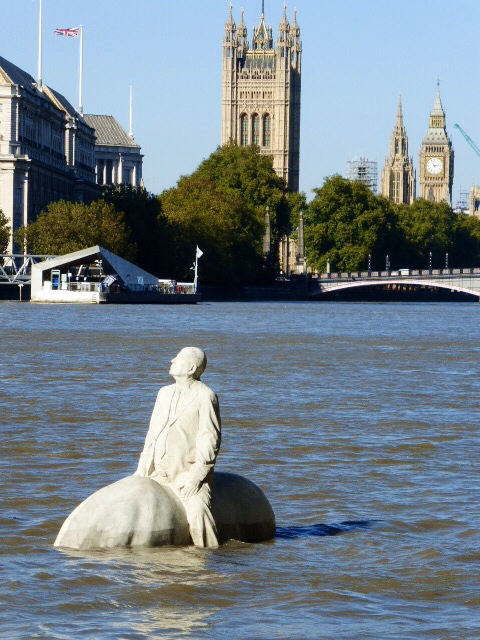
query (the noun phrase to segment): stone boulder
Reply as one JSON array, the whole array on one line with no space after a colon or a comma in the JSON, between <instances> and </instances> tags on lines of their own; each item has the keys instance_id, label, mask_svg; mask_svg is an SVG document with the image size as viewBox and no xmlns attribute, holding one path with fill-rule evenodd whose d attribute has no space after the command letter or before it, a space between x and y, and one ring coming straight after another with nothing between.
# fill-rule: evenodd
<instances>
[{"instance_id":1,"label":"stone boulder","mask_svg":"<svg viewBox=\"0 0 480 640\"><path fill-rule=\"evenodd\" d=\"M152 547L166 545L187 545L192 544L185 512L182 502L168 486L161 485L146 477L129 476L103 488L91 495L78 506L65 521L55 541L53 546L75 549L87 549L143 546ZM258 542L273 538L275 531L275 519L273 511L263 492L252 482L236 474L215 472L215 482L212 500L212 510L221 543L231 539L247 542Z\"/></svg>"}]
</instances>

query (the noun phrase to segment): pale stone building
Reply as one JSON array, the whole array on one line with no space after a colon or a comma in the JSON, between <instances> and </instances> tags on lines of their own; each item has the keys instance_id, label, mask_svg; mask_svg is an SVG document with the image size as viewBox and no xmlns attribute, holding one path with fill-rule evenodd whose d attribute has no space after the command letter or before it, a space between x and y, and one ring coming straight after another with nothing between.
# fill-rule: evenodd
<instances>
[{"instance_id":1,"label":"pale stone building","mask_svg":"<svg viewBox=\"0 0 480 640\"><path fill-rule=\"evenodd\" d=\"M452 192L454 168L454 153L451 141L446 131L445 114L441 101L439 86L429 120L429 129L422 142L419 159L420 197L431 201L452 203Z\"/></svg>"},{"instance_id":2,"label":"pale stone building","mask_svg":"<svg viewBox=\"0 0 480 640\"><path fill-rule=\"evenodd\" d=\"M402 102L400 97L398 105L396 120L390 142L390 155L386 157L381 179L381 195L398 204L411 204L415 198L415 172L413 166L413 160L408 154L408 139L404 125L403 118Z\"/></svg>"},{"instance_id":3,"label":"pale stone building","mask_svg":"<svg viewBox=\"0 0 480 640\"><path fill-rule=\"evenodd\" d=\"M135 187L143 186L142 173L142 160L141 147L135 143L133 135L126 132L113 116L99 115L85 115L84 118L88 125L94 129L96 138L95 145L95 164L96 182L100 185L118 185L123 184Z\"/></svg>"},{"instance_id":4,"label":"pale stone building","mask_svg":"<svg viewBox=\"0 0 480 640\"><path fill-rule=\"evenodd\" d=\"M238 28L232 16L232 5L226 24L223 43L222 122L221 142L223 146L232 140L243 146L256 144L263 153L273 157L273 166L277 174L285 179L290 190L299 191L300 110L302 45L295 12L293 23L289 24L285 7L275 46L271 27L266 24L263 12L258 26L253 28L252 40L250 44L242 10Z\"/></svg>"},{"instance_id":5,"label":"pale stone building","mask_svg":"<svg viewBox=\"0 0 480 640\"><path fill-rule=\"evenodd\" d=\"M39 86L32 76L0 56L0 208L7 217L12 232L35 219L39 212L50 203L61 199L88 202L98 197L99 190L95 183L94 162L94 132L82 117L64 97L46 85ZM11 238L8 251L16 249Z\"/></svg>"},{"instance_id":6,"label":"pale stone building","mask_svg":"<svg viewBox=\"0 0 480 640\"><path fill-rule=\"evenodd\" d=\"M473 185L470 190L469 195L469 204L468 211L469 215L472 215L480 219L480 187L476 185Z\"/></svg>"}]
</instances>

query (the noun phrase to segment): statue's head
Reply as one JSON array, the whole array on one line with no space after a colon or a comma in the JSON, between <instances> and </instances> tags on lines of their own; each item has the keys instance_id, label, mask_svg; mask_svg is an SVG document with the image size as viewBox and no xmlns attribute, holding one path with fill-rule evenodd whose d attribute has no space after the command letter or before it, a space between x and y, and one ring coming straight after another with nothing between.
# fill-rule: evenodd
<instances>
[{"instance_id":1,"label":"statue's head","mask_svg":"<svg viewBox=\"0 0 480 640\"><path fill-rule=\"evenodd\" d=\"M207 359L204 351L196 347L184 347L171 362L170 373L174 378L191 378L199 380L207 365Z\"/></svg>"}]
</instances>

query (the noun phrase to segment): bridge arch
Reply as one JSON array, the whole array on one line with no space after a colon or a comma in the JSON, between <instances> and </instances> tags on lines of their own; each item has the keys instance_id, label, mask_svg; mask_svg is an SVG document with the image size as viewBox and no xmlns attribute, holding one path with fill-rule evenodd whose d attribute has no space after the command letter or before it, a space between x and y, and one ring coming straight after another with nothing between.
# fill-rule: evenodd
<instances>
[{"instance_id":1,"label":"bridge arch","mask_svg":"<svg viewBox=\"0 0 480 640\"><path fill-rule=\"evenodd\" d=\"M412 277L387 277L359 278L352 276L346 279L319 280L317 287L312 289L309 294L309 298L318 300L338 297L338 293L345 292L374 290L395 293L421 291L438 291L450 294L458 294L476 301L480 301L480 279L475 279L478 287L472 287L470 283L465 283L462 277L438 279L422 277L418 278Z\"/></svg>"}]
</instances>

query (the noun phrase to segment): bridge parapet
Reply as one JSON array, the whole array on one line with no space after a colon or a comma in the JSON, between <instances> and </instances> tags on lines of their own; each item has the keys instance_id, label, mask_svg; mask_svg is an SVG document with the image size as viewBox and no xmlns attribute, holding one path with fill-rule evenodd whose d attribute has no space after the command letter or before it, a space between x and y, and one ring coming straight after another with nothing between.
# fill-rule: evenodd
<instances>
[{"instance_id":1,"label":"bridge parapet","mask_svg":"<svg viewBox=\"0 0 480 640\"><path fill-rule=\"evenodd\" d=\"M324 273L318 274L317 278L313 278L310 293L310 297L320 297L324 293L346 289L395 285L449 290L453 292L466 293L480 298L480 268L467 268L428 270L415 270L403 269L392 271L362 271L356 272Z\"/></svg>"},{"instance_id":2,"label":"bridge parapet","mask_svg":"<svg viewBox=\"0 0 480 640\"><path fill-rule=\"evenodd\" d=\"M461 275L480 275L480 266L473 268L459 268L428 270L429 269L419 270L404 269L385 271L363 271L351 272L321 273L316 277L321 280L332 280L358 278L378 278L399 277L406 278L410 276L415 276L428 277L442 275L440 276Z\"/></svg>"}]
</instances>

